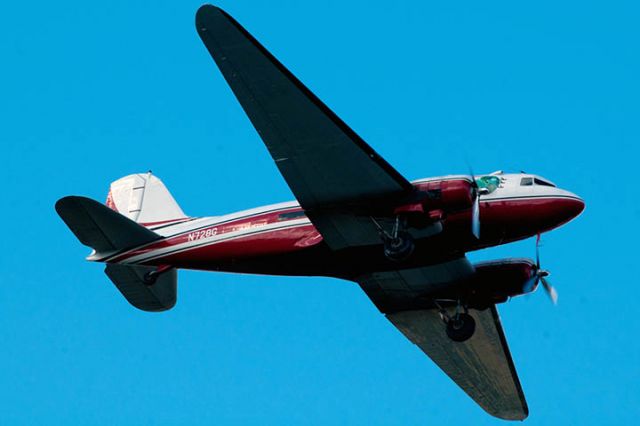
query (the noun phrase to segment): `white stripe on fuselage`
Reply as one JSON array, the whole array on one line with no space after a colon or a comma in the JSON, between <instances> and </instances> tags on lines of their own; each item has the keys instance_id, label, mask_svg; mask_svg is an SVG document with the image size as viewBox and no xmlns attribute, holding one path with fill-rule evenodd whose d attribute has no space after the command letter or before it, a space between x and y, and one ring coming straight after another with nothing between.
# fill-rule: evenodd
<instances>
[{"instance_id":1,"label":"white stripe on fuselage","mask_svg":"<svg viewBox=\"0 0 640 426\"><path fill-rule=\"evenodd\" d=\"M252 235L276 231L283 229L295 228L309 225L312 223L306 218L301 218L280 222L276 222L269 224L264 224L253 226L239 230L215 235L203 238L165 247L145 253L126 259L118 263L127 264L143 263L163 256L169 254L175 254L189 250L196 247L203 247L212 245L217 243L230 241Z\"/></svg>"},{"instance_id":2,"label":"white stripe on fuselage","mask_svg":"<svg viewBox=\"0 0 640 426\"><path fill-rule=\"evenodd\" d=\"M196 229L219 225L236 220L276 212L300 207L296 201L292 201L263 206L219 216L211 216L199 218L190 221L160 226L155 231L153 227L149 228L158 234L167 238L176 236L180 234L193 231Z\"/></svg>"}]
</instances>

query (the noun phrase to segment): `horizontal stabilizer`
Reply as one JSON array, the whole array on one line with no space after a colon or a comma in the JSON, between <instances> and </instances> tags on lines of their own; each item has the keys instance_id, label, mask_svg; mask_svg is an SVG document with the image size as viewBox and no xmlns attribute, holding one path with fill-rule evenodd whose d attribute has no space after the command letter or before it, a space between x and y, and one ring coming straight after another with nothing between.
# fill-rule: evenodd
<instances>
[{"instance_id":1,"label":"horizontal stabilizer","mask_svg":"<svg viewBox=\"0 0 640 426\"><path fill-rule=\"evenodd\" d=\"M131 265L110 264L104 269L107 275L126 299L135 307L144 311L157 312L171 309L175 305L177 298L177 270L171 269L166 271L157 276L152 286L145 283L145 275L157 269L154 267Z\"/></svg>"},{"instance_id":2,"label":"horizontal stabilizer","mask_svg":"<svg viewBox=\"0 0 640 426\"><path fill-rule=\"evenodd\" d=\"M104 254L145 244L157 240L160 236L102 204L89 198L77 196L70 196L59 199L55 206L57 212L70 229L83 244L92 248L99 254Z\"/></svg>"}]
</instances>

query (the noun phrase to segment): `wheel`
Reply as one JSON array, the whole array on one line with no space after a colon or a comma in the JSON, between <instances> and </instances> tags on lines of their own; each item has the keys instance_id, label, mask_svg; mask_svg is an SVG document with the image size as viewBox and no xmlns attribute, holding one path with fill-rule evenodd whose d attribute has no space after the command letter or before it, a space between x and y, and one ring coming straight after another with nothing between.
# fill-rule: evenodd
<instances>
[{"instance_id":1,"label":"wheel","mask_svg":"<svg viewBox=\"0 0 640 426\"><path fill-rule=\"evenodd\" d=\"M402 261L408 258L412 254L415 247L413 239L409 233L405 232L399 232L396 238L387 240L384 245L384 253L387 258L394 261Z\"/></svg>"},{"instance_id":2,"label":"wheel","mask_svg":"<svg viewBox=\"0 0 640 426\"><path fill-rule=\"evenodd\" d=\"M155 274L151 272L144 273L143 279L143 283L148 287L153 286L156 282L159 274Z\"/></svg>"},{"instance_id":3,"label":"wheel","mask_svg":"<svg viewBox=\"0 0 640 426\"><path fill-rule=\"evenodd\" d=\"M465 313L461 313L451 318L447 323L446 328L447 336L452 340L458 342L463 342L469 339L474 334L475 328L475 319L470 315Z\"/></svg>"}]
</instances>

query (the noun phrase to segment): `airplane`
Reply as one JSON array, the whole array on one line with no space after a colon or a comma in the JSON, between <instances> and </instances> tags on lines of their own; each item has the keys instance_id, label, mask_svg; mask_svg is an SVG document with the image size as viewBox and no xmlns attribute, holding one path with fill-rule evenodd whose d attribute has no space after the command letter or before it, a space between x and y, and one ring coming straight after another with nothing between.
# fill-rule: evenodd
<instances>
[{"instance_id":1,"label":"airplane","mask_svg":"<svg viewBox=\"0 0 640 426\"><path fill-rule=\"evenodd\" d=\"M111 183L106 204L81 196L68 196L56 201L55 210L81 243L93 249L87 260L106 263L105 273L131 305L145 311L164 311L173 308L177 299L177 270L183 269L291 276L326 276L355 282L394 326L430 358L487 413L502 419L521 420L528 416L528 408L503 331L496 305L536 290L540 283L555 303L557 293L547 280L549 272L541 268L537 241L536 260L513 258L471 264L465 253L537 236L563 225L578 216L586 206L580 197L535 174L496 172L482 175L464 174L409 181L352 130L230 15L213 5L203 5L196 13L196 29L204 44L268 150L297 201L276 204L220 216L192 217L185 214L160 179L150 172L128 175Z\"/></svg>"}]
</instances>

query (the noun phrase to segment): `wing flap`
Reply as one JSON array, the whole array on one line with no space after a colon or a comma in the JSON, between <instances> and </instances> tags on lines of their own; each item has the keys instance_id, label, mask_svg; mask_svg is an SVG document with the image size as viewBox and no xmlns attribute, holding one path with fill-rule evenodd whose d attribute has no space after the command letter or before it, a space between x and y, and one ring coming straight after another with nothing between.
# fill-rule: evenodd
<instances>
[{"instance_id":1,"label":"wing flap","mask_svg":"<svg viewBox=\"0 0 640 426\"><path fill-rule=\"evenodd\" d=\"M454 342L447 337L444 325L436 309L405 311L387 314L387 318L411 341L433 360L448 376L488 413L496 417L511 420L522 420L528 416L528 408L507 344L496 307L492 307L483 311L469 310L476 322L475 334L466 342Z\"/></svg>"}]
</instances>

